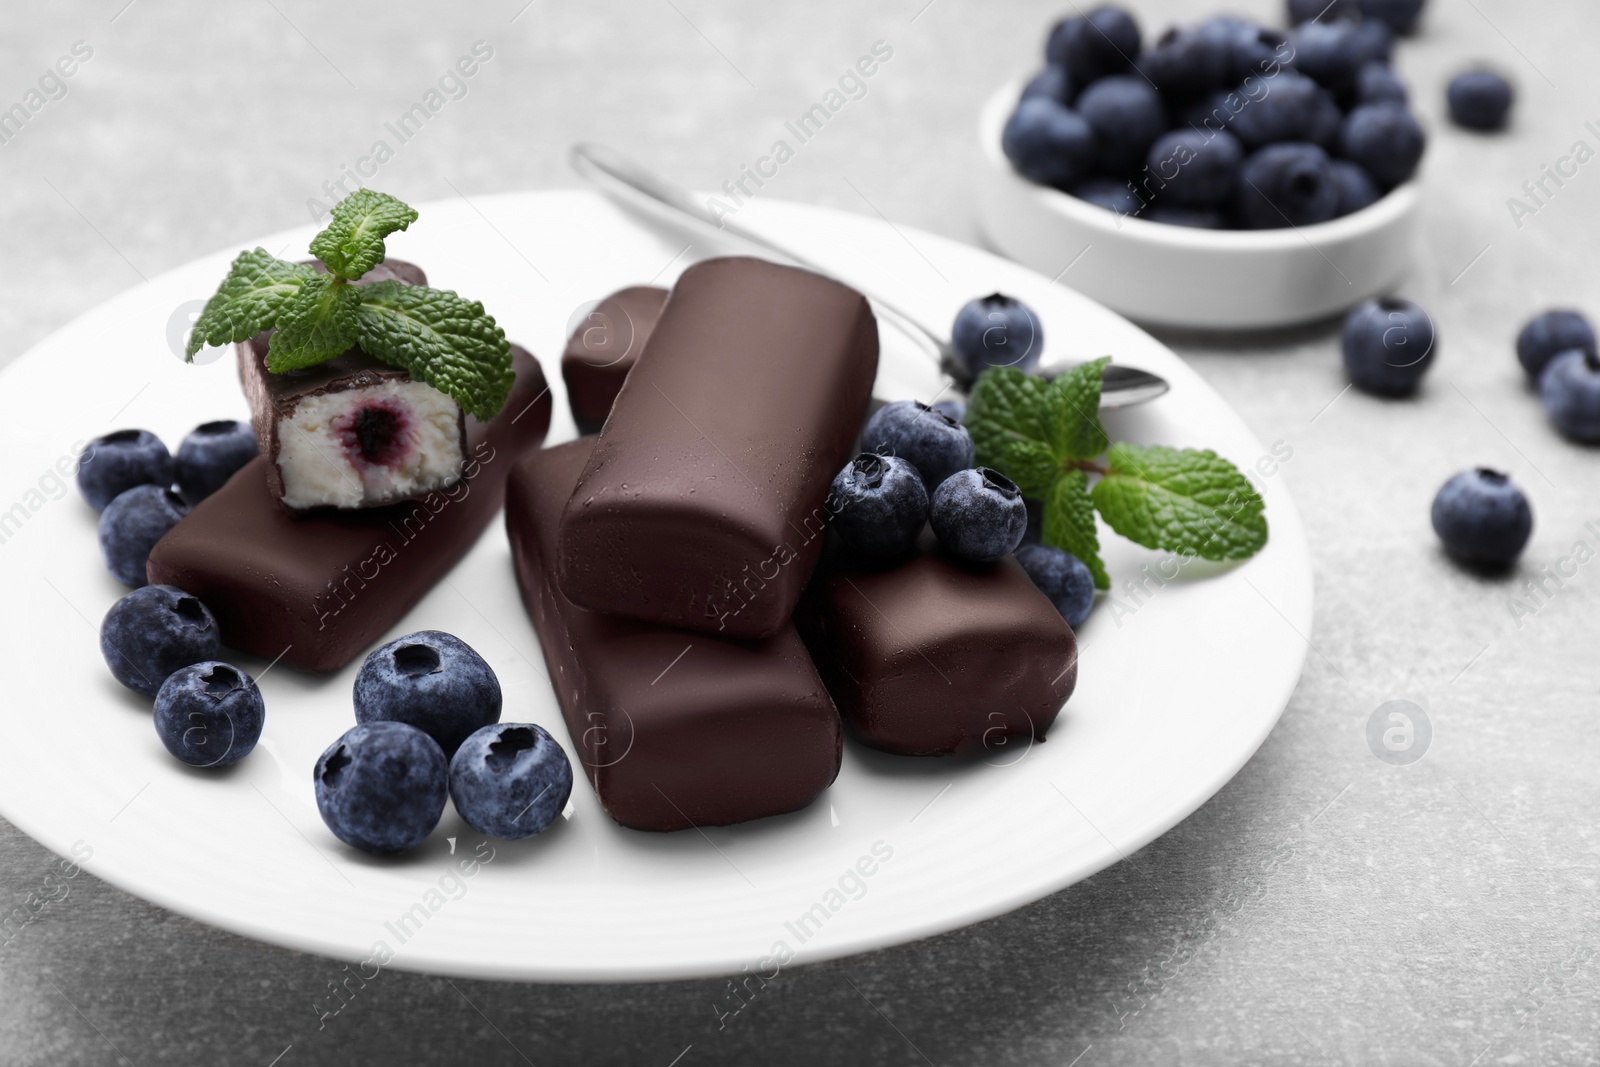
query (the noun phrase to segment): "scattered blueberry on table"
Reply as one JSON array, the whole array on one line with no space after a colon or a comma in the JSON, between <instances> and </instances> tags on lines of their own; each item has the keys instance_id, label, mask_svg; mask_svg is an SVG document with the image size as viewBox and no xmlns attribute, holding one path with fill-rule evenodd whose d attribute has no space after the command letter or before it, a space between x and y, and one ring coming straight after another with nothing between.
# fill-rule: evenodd
<instances>
[{"instance_id":1,"label":"scattered blueberry on table","mask_svg":"<svg viewBox=\"0 0 1600 1067\"><path fill-rule=\"evenodd\" d=\"M1364 391L1385 396L1404 396L1413 392L1435 358L1437 336L1431 317L1417 303L1399 298L1370 299L1357 306L1346 319L1342 340L1344 366L1352 382Z\"/></svg>"},{"instance_id":2,"label":"scattered blueberry on table","mask_svg":"<svg viewBox=\"0 0 1600 1067\"><path fill-rule=\"evenodd\" d=\"M357 725L328 747L315 764L313 775L316 804L325 823L339 840L364 851L382 855L410 849L423 841L439 823L448 794L448 762L438 744L424 732L403 722L379 721Z\"/></svg>"},{"instance_id":3,"label":"scattered blueberry on table","mask_svg":"<svg viewBox=\"0 0 1600 1067\"><path fill-rule=\"evenodd\" d=\"M845 466L832 481L830 507L833 527L847 544L868 556L888 558L904 555L911 550L929 516L929 496L922 477L917 468L901 457L867 452L859 455Z\"/></svg>"},{"instance_id":4,"label":"scattered blueberry on table","mask_svg":"<svg viewBox=\"0 0 1600 1067\"><path fill-rule=\"evenodd\" d=\"M499 721L502 709L502 691L496 675L480 655L458 637L439 631L424 630L399 638L370 653L356 676L353 693L356 720L361 723L403 722L429 734L448 758L474 731Z\"/></svg>"},{"instance_id":5,"label":"scattered blueberry on table","mask_svg":"<svg viewBox=\"0 0 1600 1067\"><path fill-rule=\"evenodd\" d=\"M1447 101L1452 119L1458 126L1479 131L1494 131L1505 127L1513 104L1514 94L1510 83L1499 75L1487 70L1475 70L1460 74L1451 81L1447 90Z\"/></svg>"},{"instance_id":6,"label":"scattered blueberry on table","mask_svg":"<svg viewBox=\"0 0 1600 1067\"><path fill-rule=\"evenodd\" d=\"M1485 467L1458 473L1444 484L1434 499L1431 512L1432 525L1450 555L1465 563L1494 567L1510 565L1520 555L1531 534L1533 523L1531 507L1524 493L1503 473Z\"/></svg>"},{"instance_id":7,"label":"scattered blueberry on table","mask_svg":"<svg viewBox=\"0 0 1600 1067\"><path fill-rule=\"evenodd\" d=\"M1094 605L1095 589L1092 574L1083 562L1063 549L1037 544L1028 544L1016 549L1016 558L1033 582L1051 601L1069 625L1076 630L1086 621Z\"/></svg>"},{"instance_id":8,"label":"scattered blueberry on table","mask_svg":"<svg viewBox=\"0 0 1600 1067\"><path fill-rule=\"evenodd\" d=\"M154 723L160 740L172 755L190 766L205 768L227 767L246 757L259 741L264 723L264 701L255 680L234 666L216 661L204 661L180 668L168 677L155 696Z\"/></svg>"},{"instance_id":9,"label":"scattered blueberry on table","mask_svg":"<svg viewBox=\"0 0 1600 1067\"><path fill-rule=\"evenodd\" d=\"M174 479L177 492L191 508L225 484L229 478L258 454L257 439L250 424L234 420L219 420L200 424L181 443L175 460Z\"/></svg>"},{"instance_id":10,"label":"scattered blueberry on table","mask_svg":"<svg viewBox=\"0 0 1600 1067\"><path fill-rule=\"evenodd\" d=\"M124 429L100 436L90 442L80 459L76 478L81 495L97 511L102 511L123 492L140 485L154 485L166 489L173 481L174 461L165 444L152 432L136 429Z\"/></svg>"},{"instance_id":11,"label":"scattered blueberry on table","mask_svg":"<svg viewBox=\"0 0 1600 1067\"><path fill-rule=\"evenodd\" d=\"M471 827L488 836L510 840L523 839L543 832L565 808L573 785L573 771L566 753L550 734L539 725L502 723L478 729L463 742L449 764L448 789L456 810Z\"/></svg>"},{"instance_id":12,"label":"scattered blueberry on table","mask_svg":"<svg viewBox=\"0 0 1600 1067\"><path fill-rule=\"evenodd\" d=\"M1592 350L1571 349L1554 357L1541 373L1539 380L1540 395L1547 414L1554 425L1569 438L1586 443L1600 443L1600 357Z\"/></svg>"},{"instance_id":13,"label":"scattered blueberry on table","mask_svg":"<svg viewBox=\"0 0 1600 1067\"><path fill-rule=\"evenodd\" d=\"M105 615L100 628L100 649L113 676L126 687L145 696L153 698L170 675L189 664L214 659L219 647L219 629L215 619L203 603L183 590L169 585L146 585L119 599Z\"/></svg>"},{"instance_id":14,"label":"scattered blueberry on table","mask_svg":"<svg viewBox=\"0 0 1600 1067\"><path fill-rule=\"evenodd\" d=\"M1516 342L1516 350L1519 361L1529 377L1536 380L1549 362L1557 355L1568 350L1578 350L1593 354L1600 353L1595 331L1583 313L1571 310L1558 309L1545 312L1530 320L1519 333Z\"/></svg>"},{"instance_id":15,"label":"scattered blueberry on table","mask_svg":"<svg viewBox=\"0 0 1600 1067\"><path fill-rule=\"evenodd\" d=\"M974 561L991 561L1009 554L1020 544L1028 523L1027 509L1017 484L991 468L977 468L956 472L939 485L930 501L930 522L942 546L957 557Z\"/></svg>"},{"instance_id":16,"label":"scattered blueberry on table","mask_svg":"<svg viewBox=\"0 0 1600 1067\"><path fill-rule=\"evenodd\" d=\"M163 485L145 484L135 486L118 495L102 511L98 525L98 537L103 558L112 575L126 586L137 588L147 584L146 567L152 547L190 510L177 493Z\"/></svg>"},{"instance_id":17,"label":"scattered blueberry on table","mask_svg":"<svg viewBox=\"0 0 1600 1067\"><path fill-rule=\"evenodd\" d=\"M864 452L897 457L907 462L920 476L927 493L931 494L946 478L958 471L971 467L974 461L974 444L969 431L950 416L919 401L906 400L889 403L873 414L862 431L861 440Z\"/></svg>"}]
</instances>

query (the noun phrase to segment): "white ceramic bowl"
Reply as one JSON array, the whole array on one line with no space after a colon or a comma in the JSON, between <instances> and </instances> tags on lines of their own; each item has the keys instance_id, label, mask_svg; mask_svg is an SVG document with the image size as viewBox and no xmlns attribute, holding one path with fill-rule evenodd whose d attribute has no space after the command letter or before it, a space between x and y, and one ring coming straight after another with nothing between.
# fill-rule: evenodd
<instances>
[{"instance_id":1,"label":"white ceramic bowl","mask_svg":"<svg viewBox=\"0 0 1600 1067\"><path fill-rule=\"evenodd\" d=\"M1250 329L1290 325L1328 317L1391 287L1406 273L1413 253L1420 192L1416 181L1399 187L1372 206L1342 218L1305 227L1260 231L1209 231L1125 217L1024 178L1015 171L1001 149L1001 132L1023 88L1019 80L995 92L983 109L978 130L983 160L978 185L979 221L994 249L1136 320L1153 325L1217 329Z\"/></svg>"}]
</instances>

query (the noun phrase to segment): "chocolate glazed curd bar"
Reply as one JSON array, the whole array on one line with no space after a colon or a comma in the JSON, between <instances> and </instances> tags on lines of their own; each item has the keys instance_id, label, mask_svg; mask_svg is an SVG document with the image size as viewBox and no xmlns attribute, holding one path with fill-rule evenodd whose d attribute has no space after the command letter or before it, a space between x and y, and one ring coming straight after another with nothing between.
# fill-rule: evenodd
<instances>
[{"instance_id":1,"label":"chocolate glazed curd bar","mask_svg":"<svg viewBox=\"0 0 1600 1067\"><path fill-rule=\"evenodd\" d=\"M1075 687L1078 651L1072 630L1011 555L993 564L964 563L938 550L926 532L915 557L890 567L859 562L840 549L830 549L795 619L844 719L867 745L901 755L930 756L985 749L995 754L1015 738L1042 739Z\"/></svg>"},{"instance_id":2,"label":"chocolate glazed curd bar","mask_svg":"<svg viewBox=\"0 0 1600 1067\"><path fill-rule=\"evenodd\" d=\"M684 271L617 399L561 517L558 564L563 592L583 607L734 638L763 639L786 627L822 546L829 483L846 458L861 421L878 363L877 325L867 302L857 291L812 273L743 256L703 261Z\"/></svg>"},{"instance_id":3,"label":"chocolate glazed curd bar","mask_svg":"<svg viewBox=\"0 0 1600 1067\"><path fill-rule=\"evenodd\" d=\"M537 361L520 346L512 345L516 381L501 412L488 423L467 419L468 458L461 479L419 500L354 511L325 510L301 515L282 508L268 486L270 460L259 456L183 518L152 550L146 570L151 582L175 585L204 602L217 618L224 644L308 671L327 672L343 667L410 609L469 550L500 507L509 471L521 453L542 443L550 421L552 405L545 377Z\"/></svg>"},{"instance_id":4,"label":"chocolate glazed curd bar","mask_svg":"<svg viewBox=\"0 0 1600 1067\"><path fill-rule=\"evenodd\" d=\"M562 357L562 375L568 391L569 404L580 434L591 434L599 432L623 383L655 327L669 292L659 287L637 286L624 288L603 299L574 329Z\"/></svg>"},{"instance_id":5,"label":"chocolate glazed curd bar","mask_svg":"<svg viewBox=\"0 0 1600 1067\"><path fill-rule=\"evenodd\" d=\"M521 594L537 631L574 748L604 808L620 824L637 829L663 832L712 825L727 825L805 807L834 780L840 765L842 730L836 710L794 627L786 624L763 642L738 642L589 611L572 603L561 592L554 569L560 511L596 445L592 437L526 455L514 469L508 489L506 517Z\"/></svg>"}]
</instances>

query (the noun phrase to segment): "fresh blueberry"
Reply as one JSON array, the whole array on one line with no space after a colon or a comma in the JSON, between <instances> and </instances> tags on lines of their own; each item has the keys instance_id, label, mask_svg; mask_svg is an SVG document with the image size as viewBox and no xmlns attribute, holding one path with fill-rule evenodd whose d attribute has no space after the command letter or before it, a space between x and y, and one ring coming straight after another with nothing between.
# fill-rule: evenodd
<instances>
[{"instance_id":1,"label":"fresh blueberry","mask_svg":"<svg viewBox=\"0 0 1600 1067\"><path fill-rule=\"evenodd\" d=\"M1374 62L1388 63L1392 57L1395 41L1395 32L1382 20L1369 18L1352 24L1353 28L1354 46L1361 57L1361 66Z\"/></svg>"},{"instance_id":2,"label":"fresh blueberry","mask_svg":"<svg viewBox=\"0 0 1600 1067\"><path fill-rule=\"evenodd\" d=\"M1411 33L1415 28L1424 7L1425 0L1359 0L1360 11L1369 19L1380 20L1389 26L1395 33L1403 35Z\"/></svg>"},{"instance_id":3,"label":"fresh blueberry","mask_svg":"<svg viewBox=\"0 0 1600 1067\"><path fill-rule=\"evenodd\" d=\"M565 808L573 785L573 771L565 751L546 730L536 724L498 724L478 729L462 743L449 765L449 793L457 811L470 826L487 836L513 840L527 838L544 831Z\"/></svg>"},{"instance_id":4,"label":"fresh blueberry","mask_svg":"<svg viewBox=\"0 0 1600 1067\"><path fill-rule=\"evenodd\" d=\"M832 480L830 501L834 527L845 542L865 555L888 559L905 554L910 550L927 520L929 512L928 492L916 467L899 456L862 453L844 467Z\"/></svg>"},{"instance_id":5,"label":"fresh blueberry","mask_svg":"<svg viewBox=\"0 0 1600 1067\"><path fill-rule=\"evenodd\" d=\"M111 501L127 490L140 485L154 485L165 488L173 483L174 463L169 451L159 438L146 430L127 429L114 432L97 438L90 442L80 459L76 476L81 496L97 511L103 511Z\"/></svg>"},{"instance_id":6,"label":"fresh blueberry","mask_svg":"<svg viewBox=\"0 0 1600 1067\"><path fill-rule=\"evenodd\" d=\"M1175 26L1167 30L1137 61L1137 71L1170 100L1181 102L1201 96L1230 84L1234 61L1231 36L1226 28L1206 25L1190 27Z\"/></svg>"},{"instance_id":7,"label":"fresh blueberry","mask_svg":"<svg viewBox=\"0 0 1600 1067\"><path fill-rule=\"evenodd\" d=\"M1253 100L1246 98L1228 128L1249 150L1287 141L1313 141L1313 134L1319 134L1326 115L1326 105L1337 109L1324 89L1308 77L1293 71L1285 71L1263 83L1269 90Z\"/></svg>"},{"instance_id":8,"label":"fresh blueberry","mask_svg":"<svg viewBox=\"0 0 1600 1067\"><path fill-rule=\"evenodd\" d=\"M403 722L381 721L360 724L346 732L319 757L313 772L316 803L325 823L340 840L363 851L379 854L399 852L421 843L437 825L448 795L448 763L437 743L424 732Z\"/></svg>"},{"instance_id":9,"label":"fresh blueberry","mask_svg":"<svg viewBox=\"0 0 1600 1067\"><path fill-rule=\"evenodd\" d=\"M1334 160L1331 164L1334 181L1338 194L1336 217L1342 217L1371 205L1381 198L1381 192L1369 174L1357 164L1344 160Z\"/></svg>"},{"instance_id":10,"label":"fresh blueberry","mask_svg":"<svg viewBox=\"0 0 1600 1067\"><path fill-rule=\"evenodd\" d=\"M1331 153L1336 149L1345 115L1329 93L1324 92L1313 103L1308 131L1305 139Z\"/></svg>"},{"instance_id":11,"label":"fresh blueberry","mask_svg":"<svg viewBox=\"0 0 1600 1067\"><path fill-rule=\"evenodd\" d=\"M1505 126L1513 101L1513 88L1506 79L1490 71L1478 70L1460 74L1449 83L1447 99L1452 119L1456 124L1471 129L1483 131L1499 130Z\"/></svg>"},{"instance_id":12,"label":"fresh blueberry","mask_svg":"<svg viewBox=\"0 0 1600 1067\"><path fill-rule=\"evenodd\" d=\"M1434 326L1426 311L1413 302L1396 298L1366 300L1348 315L1343 332L1342 347L1345 368L1353 384L1368 392L1386 396L1403 396L1412 392L1433 361L1436 339Z\"/></svg>"},{"instance_id":13,"label":"fresh blueberry","mask_svg":"<svg viewBox=\"0 0 1600 1067\"><path fill-rule=\"evenodd\" d=\"M170 675L155 696L154 719L157 734L171 755L192 766L207 768L225 767L240 761L252 751L261 736L264 720L264 702L254 679L231 665L213 660L185 666Z\"/></svg>"},{"instance_id":14,"label":"fresh blueberry","mask_svg":"<svg viewBox=\"0 0 1600 1067\"><path fill-rule=\"evenodd\" d=\"M1585 316L1577 311L1565 310L1551 310L1530 320L1519 333L1516 343L1517 356L1529 377L1536 379L1554 356L1569 350L1580 350L1592 355L1600 353L1595 331Z\"/></svg>"},{"instance_id":15,"label":"fresh blueberry","mask_svg":"<svg viewBox=\"0 0 1600 1067\"><path fill-rule=\"evenodd\" d=\"M1477 565L1502 566L1512 563L1521 553L1531 535L1533 518L1528 499L1503 473L1484 468L1458 473L1444 484L1433 501L1431 512L1432 525L1449 553L1461 561Z\"/></svg>"},{"instance_id":16,"label":"fresh blueberry","mask_svg":"<svg viewBox=\"0 0 1600 1067\"><path fill-rule=\"evenodd\" d=\"M1558 355L1549 362L1539 379L1540 394L1549 419L1566 435L1578 441L1589 443L1600 442L1600 358L1591 351L1571 350Z\"/></svg>"},{"instance_id":17,"label":"fresh blueberry","mask_svg":"<svg viewBox=\"0 0 1600 1067\"><path fill-rule=\"evenodd\" d=\"M1408 104L1409 92L1401 78L1387 63L1377 62L1364 63L1358 74L1355 93L1356 104L1391 103Z\"/></svg>"},{"instance_id":18,"label":"fresh blueberry","mask_svg":"<svg viewBox=\"0 0 1600 1067\"><path fill-rule=\"evenodd\" d=\"M949 475L972 465L975 447L970 432L957 421L919 401L906 400L888 404L872 415L862 432L862 447L869 453L897 457L914 466L929 494ZM976 342L981 345L982 339L969 330L957 329L957 349L976 371L985 368L964 345ZM995 341L987 351L980 348L980 353L998 357L1008 352L1004 341ZM991 329L1004 333L1007 328L996 323ZM1011 340L1021 341L1022 337L1014 335Z\"/></svg>"},{"instance_id":19,"label":"fresh blueberry","mask_svg":"<svg viewBox=\"0 0 1600 1067\"><path fill-rule=\"evenodd\" d=\"M1140 216L1148 221L1197 229L1225 229L1228 225L1227 217L1220 211L1209 209L1196 209L1156 204Z\"/></svg>"},{"instance_id":20,"label":"fresh blueberry","mask_svg":"<svg viewBox=\"0 0 1600 1067\"><path fill-rule=\"evenodd\" d=\"M1237 92L1219 90L1210 94L1181 110L1178 119L1178 126L1209 132L1217 132L1229 129L1236 117L1247 105L1246 99Z\"/></svg>"},{"instance_id":21,"label":"fresh blueberry","mask_svg":"<svg viewBox=\"0 0 1600 1067\"><path fill-rule=\"evenodd\" d=\"M1354 22L1342 21L1314 21L1300 24L1288 35L1294 49L1296 69L1313 79L1332 92L1341 93L1354 89L1360 67L1365 61L1378 57L1371 54L1372 46L1359 32Z\"/></svg>"},{"instance_id":22,"label":"fresh blueberry","mask_svg":"<svg viewBox=\"0 0 1600 1067\"><path fill-rule=\"evenodd\" d=\"M1225 40L1229 59L1227 76L1222 85L1235 87L1249 77L1273 77L1292 61L1292 52L1287 46L1287 37L1284 32L1243 19L1229 16L1216 16L1201 25L1201 33Z\"/></svg>"},{"instance_id":23,"label":"fresh blueberry","mask_svg":"<svg viewBox=\"0 0 1600 1067\"><path fill-rule=\"evenodd\" d=\"M175 477L177 492L191 508L226 483L230 477L258 454L256 437L249 424L233 420L206 422L191 432L180 445L175 462Z\"/></svg>"},{"instance_id":24,"label":"fresh blueberry","mask_svg":"<svg viewBox=\"0 0 1600 1067\"><path fill-rule=\"evenodd\" d=\"M966 411L966 405L963 401L953 398L946 398L935 402L929 406L935 410L942 412L958 423L963 421Z\"/></svg>"},{"instance_id":25,"label":"fresh blueberry","mask_svg":"<svg viewBox=\"0 0 1600 1067\"><path fill-rule=\"evenodd\" d=\"M117 496L102 512L98 524L99 543L104 561L114 577L125 585L136 588L147 584L146 566L152 547L188 512L188 507L174 491L163 486L147 484L136 486Z\"/></svg>"},{"instance_id":26,"label":"fresh blueberry","mask_svg":"<svg viewBox=\"0 0 1600 1067\"><path fill-rule=\"evenodd\" d=\"M1123 217L1139 216L1147 206L1126 179L1097 176L1076 183L1069 190L1072 196Z\"/></svg>"},{"instance_id":27,"label":"fresh blueberry","mask_svg":"<svg viewBox=\"0 0 1600 1067\"><path fill-rule=\"evenodd\" d=\"M1053 100L1035 96L1021 101L1007 121L1002 136L1002 150L1020 173L1036 182L1065 189L1091 171L1098 153L1093 129L1080 114Z\"/></svg>"},{"instance_id":28,"label":"fresh blueberry","mask_svg":"<svg viewBox=\"0 0 1600 1067\"><path fill-rule=\"evenodd\" d=\"M975 375L990 367L1007 365L1026 372L1037 364L1044 348L1044 334L1038 316L1025 303L1004 294L994 293L971 301L959 310L952 328L952 344L970 372ZM969 466L970 462L950 469Z\"/></svg>"},{"instance_id":29,"label":"fresh blueberry","mask_svg":"<svg viewBox=\"0 0 1600 1067\"><path fill-rule=\"evenodd\" d=\"M1021 95L1022 100L1038 97L1051 100L1064 106L1070 106L1075 90L1071 77L1064 67L1050 63L1026 85Z\"/></svg>"},{"instance_id":30,"label":"fresh blueberry","mask_svg":"<svg viewBox=\"0 0 1600 1067\"><path fill-rule=\"evenodd\" d=\"M1325 21L1357 18L1362 17L1358 0L1288 0L1287 7L1289 23L1294 26L1314 20Z\"/></svg>"},{"instance_id":31,"label":"fresh blueberry","mask_svg":"<svg viewBox=\"0 0 1600 1067\"><path fill-rule=\"evenodd\" d=\"M1046 52L1049 63L1064 66L1081 85L1102 77L1126 71L1140 53L1141 35L1137 22L1127 11L1111 5L1102 5L1084 14L1063 19L1053 27L1047 41Z\"/></svg>"},{"instance_id":32,"label":"fresh blueberry","mask_svg":"<svg viewBox=\"0 0 1600 1067\"><path fill-rule=\"evenodd\" d=\"M1092 83L1080 94L1076 102L1076 109L1093 130L1100 147L1100 166L1111 174L1136 171L1143 163L1150 146L1167 128L1167 116L1160 94L1146 79L1137 75L1113 75Z\"/></svg>"},{"instance_id":33,"label":"fresh blueberry","mask_svg":"<svg viewBox=\"0 0 1600 1067\"><path fill-rule=\"evenodd\" d=\"M957 557L977 561L998 559L1013 551L1021 541L1028 524L1027 509L1017 484L990 468L977 468L956 472L937 487L931 499L930 520L934 531L944 548Z\"/></svg>"},{"instance_id":34,"label":"fresh blueberry","mask_svg":"<svg viewBox=\"0 0 1600 1067\"><path fill-rule=\"evenodd\" d=\"M434 739L448 758L473 731L499 721L502 708L502 693L497 677L487 663L467 644L447 633L425 629L394 640L371 653L358 671L353 690L355 714L358 722L399 721L421 729Z\"/></svg>"},{"instance_id":35,"label":"fresh blueberry","mask_svg":"<svg viewBox=\"0 0 1600 1067\"><path fill-rule=\"evenodd\" d=\"M1328 156L1320 147L1309 143L1288 142L1265 146L1248 157L1242 169L1235 210L1238 220L1245 228L1264 229L1313 224L1333 217L1338 207L1338 193Z\"/></svg>"},{"instance_id":36,"label":"fresh blueberry","mask_svg":"<svg viewBox=\"0 0 1600 1067\"><path fill-rule=\"evenodd\" d=\"M1179 129L1163 134L1150 149L1147 160L1147 172L1159 186L1161 203L1188 208L1214 208L1224 203L1234 192L1244 153L1236 137L1226 132L1209 134L1191 129Z\"/></svg>"},{"instance_id":37,"label":"fresh blueberry","mask_svg":"<svg viewBox=\"0 0 1600 1067\"><path fill-rule=\"evenodd\" d=\"M1037 588L1049 598L1068 624L1076 631L1088 617L1094 604L1095 590L1093 578L1087 566L1075 556L1059 548L1037 544L1028 544L1016 549L1016 558Z\"/></svg>"},{"instance_id":38,"label":"fresh blueberry","mask_svg":"<svg viewBox=\"0 0 1600 1067\"><path fill-rule=\"evenodd\" d=\"M181 667L214 658L219 648L219 627L208 609L196 598L171 585L146 585L123 597L106 613L100 628L100 649L114 677L131 690L153 698L167 678Z\"/></svg>"},{"instance_id":39,"label":"fresh blueberry","mask_svg":"<svg viewBox=\"0 0 1600 1067\"><path fill-rule=\"evenodd\" d=\"M1415 174L1426 144L1426 137L1421 127L1405 106L1396 102L1360 105L1346 116L1339 138L1339 151L1342 156L1361 165L1385 188L1392 188L1406 181Z\"/></svg>"}]
</instances>

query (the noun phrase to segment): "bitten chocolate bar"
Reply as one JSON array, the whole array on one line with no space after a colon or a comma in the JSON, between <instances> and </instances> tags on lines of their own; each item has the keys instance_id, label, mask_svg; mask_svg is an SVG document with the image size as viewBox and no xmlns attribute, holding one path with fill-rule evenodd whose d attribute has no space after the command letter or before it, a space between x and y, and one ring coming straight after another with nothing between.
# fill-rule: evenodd
<instances>
[{"instance_id":1,"label":"bitten chocolate bar","mask_svg":"<svg viewBox=\"0 0 1600 1067\"><path fill-rule=\"evenodd\" d=\"M927 534L917 556L888 567L863 563L840 551L826 557L795 619L843 717L866 744L895 754L929 756L987 749L996 755L1025 739L1042 739L1076 685L1078 652L1072 630L1012 556L993 564L966 564L938 551Z\"/></svg>"},{"instance_id":2,"label":"bitten chocolate bar","mask_svg":"<svg viewBox=\"0 0 1600 1067\"><path fill-rule=\"evenodd\" d=\"M419 497L458 481L467 458L464 415L454 398L413 378L406 370L382 362L354 348L328 362L299 370L268 372L266 364L270 334L262 334L237 346L239 371L261 454L267 460L268 488L288 508L366 508ZM394 279L415 285L426 282L421 269L402 261L384 261L354 284Z\"/></svg>"},{"instance_id":3,"label":"bitten chocolate bar","mask_svg":"<svg viewBox=\"0 0 1600 1067\"><path fill-rule=\"evenodd\" d=\"M581 768L608 813L621 824L641 830L667 831L740 822L804 808L835 779L840 763L842 731L835 708L792 624L761 642L738 642L592 612L575 605L560 592L554 569L560 512L595 445L589 438L529 454L515 467L508 490L506 520L522 597L535 626Z\"/></svg>"},{"instance_id":4,"label":"bitten chocolate bar","mask_svg":"<svg viewBox=\"0 0 1600 1067\"><path fill-rule=\"evenodd\" d=\"M562 372L573 417L581 434L598 433L611 409L614 399L656 325L669 293L665 288L639 286L622 289L605 298L579 322L568 341L562 360Z\"/></svg>"},{"instance_id":5,"label":"bitten chocolate bar","mask_svg":"<svg viewBox=\"0 0 1600 1067\"><path fill-rule=\"evenodd\" d=\"M270 462L259 456L183 518L152 550L146 572L152 582L176 585L205 603L217 618L225 645L308 671L325 672L341 668L385 632L452 568L476 541L502 504L506 479L519 454L542 443L552 414L546 380L536 360L519 346L512 346L516 382L502 411L488 423L467 419L467 459L461 479L418 500L373 509L296 514L281 507L268 487Z\"/></svg>"},{"instance_id":6,"label":"bitten chocolate bar","mask_svg":"<svg viewBox=\"0 0 1600 1067\"><path fill-rule=\"evenodd\" d=\"M847 457L863 415L877 367L878 327L867 302L857 291L812 273L748 257L706 260L684 271L615 403L560 521L559 566L562 589L575 603L593 609L734 638L764 638L786 626L821 549L829 483Z\"/></svg>"}]
</instances>

